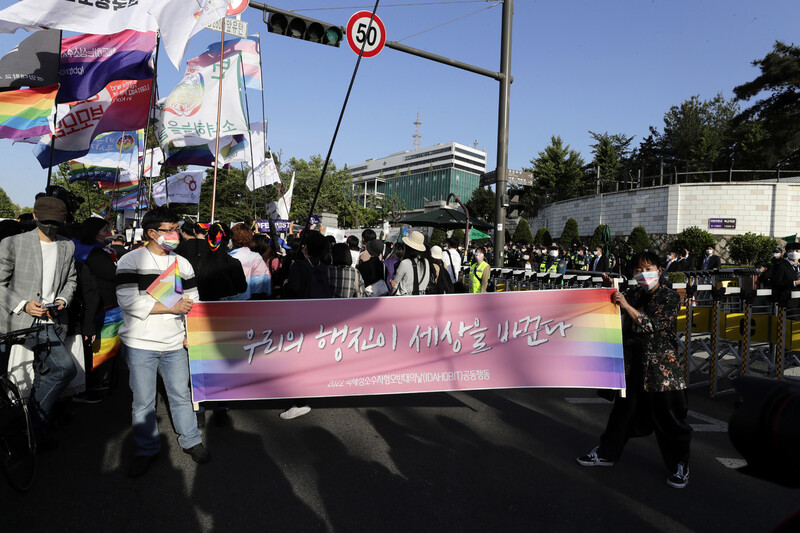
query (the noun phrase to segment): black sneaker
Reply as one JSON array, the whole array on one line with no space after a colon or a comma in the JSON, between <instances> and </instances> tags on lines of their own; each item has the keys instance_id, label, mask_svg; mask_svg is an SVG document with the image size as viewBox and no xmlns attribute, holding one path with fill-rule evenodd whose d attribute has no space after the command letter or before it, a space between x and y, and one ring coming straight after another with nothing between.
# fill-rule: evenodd
<instances>
[{"instance_id":1,"label":"black sneaker","mask_svg":"<svg viewBox=\"0 0 800 533\"><path fill-rule=\"evenodd\" d=\"M614 462L610 460L605 459L598 456L597 452L599 448L599 445L587 454L577 458L578 464L589 467L596 466L613 466Z\"/></svg>"},{"instance_id":2,"label":"black sneaker","mask_svg":"<svg viewBox=\"0 0 800 533\"><path fill-rule=\"evenodd\" d=\"M677 467L676 472L668 477L666 481L667 485L673 488L679 489L683 489L688 485L689 481L689 470L688 466L684 463L679 463Z\"/></svg>"},{"instance_id":3,"label":"black sneaker","mask_svg":"<svg viewBox=\"0 0 800 533\"><path fill-rule=\"evenodd\" d=\"M139 477L145 474L148 470L150 466L157 458L158 454L152 455L138 455L134 457L128 469L128 476L131 478Z\"/></svg>"},{"instance_id":4,"label":"black sneaker","mask_svg":"<svg viewBox=\"0 0 800 533\"><path fill-rule=\"evenodd\" d=\"M183 451L191 456L193 461L200 464L206 463L210 461L210 456L207 450L202 443L187 449L183 449Z\"/></svg>"}]
</instances>

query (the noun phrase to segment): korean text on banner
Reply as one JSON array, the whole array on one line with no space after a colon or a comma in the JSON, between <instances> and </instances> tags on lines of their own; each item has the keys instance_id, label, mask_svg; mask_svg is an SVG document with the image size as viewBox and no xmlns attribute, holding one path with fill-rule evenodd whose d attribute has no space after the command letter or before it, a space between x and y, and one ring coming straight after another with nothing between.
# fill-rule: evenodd
<instances>
[{"instance_id":1,"label":"korean text on banner","mask_svg":"<svg viewBox=\"0 0 800 533\"><path fill-rule=\"evenodd\" d=\"M163 102L157 136L162 147L176 139L195 137L212 140L216 138L216 129L220 76L223 82L223 96L220 115L220 135L247 134L248 126L245 116L241 87L241 59L237 56L222 62L222 77L220 74L219 63L186 74L176 87Z\"/></svg>"},{"instance_id":2,"label":"korean text on banner","mask_svg":"<svg viewBox=\"0 0 800 533\"><path fill-rule=\"evenodd\" d=\"M188 317L190 367L194 401L338 396L524 387L625 388L620 313L610 299L613 289L586 289L567 291L535 291L471 295L415 296L393 298L196 303Z\"/></svg>"},{"instance_id":3,"label":"korean text on banner","mask_svg":"<svg viewBox=\"0 0 800 533\"><path fill-rule=\"evenodd\" d=\"M69 113L59 119L55 134L53 165L84 156L89 152L93 140L101 133L112 131L134 131L144 127L147 122L152 84L152 80L123 80L109 83L100 93L90 99L78 103L70 109ZM34 152L42 167L46 168L50 166L50 139L44 139L35 147Z\"/></svg>"}]
</instances>

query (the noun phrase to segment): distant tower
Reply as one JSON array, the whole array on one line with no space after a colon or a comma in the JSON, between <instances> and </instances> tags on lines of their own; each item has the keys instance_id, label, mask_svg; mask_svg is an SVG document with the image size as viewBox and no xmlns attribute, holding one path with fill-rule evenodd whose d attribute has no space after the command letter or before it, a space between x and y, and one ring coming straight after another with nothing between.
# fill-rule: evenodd
<instances>
[{"instance_id":1,"label":"distant tower","mask_svg":"<svg viewBox=\"0 0 800 533\"><path fill-rule=\"evenodd\" d=\"M476 149L477 149L479 142L477 139L473 142L473 148Z\"/></svg>"},{"instance_id":2,"label":"distant tower","mask_svg":"<svg viewBox=\"0 0 800 533\"><path fill-rule=\"evenodd\" d=\"M413 123L415 126L415 132L413 136L412 150L418 150L421 146L421 138L422 136L420 130L420 126L423 124L420 120L420 114L418 110L416 121Z\"/></svg>"}]
</instances>

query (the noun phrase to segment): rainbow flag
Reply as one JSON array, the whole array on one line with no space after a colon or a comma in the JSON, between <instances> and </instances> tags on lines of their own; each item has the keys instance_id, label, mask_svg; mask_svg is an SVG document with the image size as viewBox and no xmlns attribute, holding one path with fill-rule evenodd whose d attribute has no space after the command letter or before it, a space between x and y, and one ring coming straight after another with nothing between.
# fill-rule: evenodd
<instances>
[{"instance_id":1,"label":"rainbow flag","mask_svg":"<svg viewBox=\"0 0 800 533\"><path fill-rule=\"evenodd\" d=\"M0 138L17 139L47 135L51 133L51 120L55 112L55 100L59 85L54 85L46 87L16 90L4 92L0 92Z\"/></svg>"},{"instance_id":2,"label":"rainbow flag","mask_svg":"<svg viewBox=\"0 0 800 533\"><path fill-rule=\"evenodd\" d=\"M112 184L117 179L120 172L117 168L88 165L72 160L69 163L70 167L69 176L69 183L80 180L86 181L105 182Z\"/></svg>"},{"instance_id":3,"label":"rainbow flag","mask_svg":"<svg viewBox=\"0 0 800 533\"><path fill-rule=\"evenodd\" d=\"M92 361L91 370L95 369L106 361L114 357L119 352L121 345L121 340L118 334L120 328L123 322L121 307L115 307L105 311L95 318L95 322L97 334L95 340L92 344Z\"/></svg>"},{"instance_id":4,"label":"rainbow flag","mask_svg":"<svg viewBox=\"0 0 800 533\"><path fill-rule=\"evenodd\" d=\"M172 308L176 304L183 298L183 290L177 258L174 263L163 272L148 288L146 292L168 308Z\"/></svg>"},{"instance_id":5,"label":"rainbow flag","mask_svg":"<svg viewBox=\"0 0 800 533\"><path fill-rule=\"evenodd\" d=\"M125 181L121 181L116 184L112 183L102 182L97 182L100 190L108 194L116 191L119 192L129 192L134 190L138 188L139 183L138 179L130 182Z\"/></svg>"},{"instance_id":6,"label":"rainbow flag","mask_svg":"<svg viewBox=\"0 0 800 533\"><path fill-rule=\"evenodd\" d=\"M112 206L114 210L120 210L136 208L138 204L140 209L145 209L149 206L143 191L140 199L139 195L139 191L137 190L130 193L112 200Z\"/></svg>"}]
</instances>

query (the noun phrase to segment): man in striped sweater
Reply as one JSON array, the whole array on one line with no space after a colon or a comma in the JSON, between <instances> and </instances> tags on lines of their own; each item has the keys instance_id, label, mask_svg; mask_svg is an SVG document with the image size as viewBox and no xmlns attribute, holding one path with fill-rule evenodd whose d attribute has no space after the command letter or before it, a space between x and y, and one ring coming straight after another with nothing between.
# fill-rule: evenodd
<instances>
[{"instance_id":1,"label":"man in striped sweater","mask_svg":"<svg viewBox=\"0 0 800 533\"><path fill-rule=\"evenodd\" d=\"M194 272L189 261L172 252L179 243L178 216L167 207L158 207L147 212L141 221L147 245L130 252L120 259L117 268L117 298L123 314L124 323L119 332L130 373L129 383L133 393L132 422L136 452L128 470L129 477L138 477L145 473L160 451L160 440L158 432L155 407L157 375L161 374L167 393L172 420L181 447L195 462L205 463L211 458L202 443L202 438L192 406L189 384L189 369L186 339L185 316L191 309L193 301L199 299ZM147 288L177 260L184 297L170 308L148 293Z\"/></svg>"}]
</instances>

